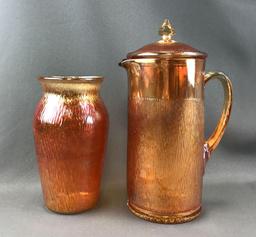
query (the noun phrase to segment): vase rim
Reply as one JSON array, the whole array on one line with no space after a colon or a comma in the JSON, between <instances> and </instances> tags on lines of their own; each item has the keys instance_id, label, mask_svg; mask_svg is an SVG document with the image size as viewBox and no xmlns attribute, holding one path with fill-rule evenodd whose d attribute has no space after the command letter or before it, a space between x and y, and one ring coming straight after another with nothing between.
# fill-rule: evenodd
<instances>
[{"instance_id":1,"label":"vase rim","mask_svg":"<svg viewBox=\"0 0 256 237\"><path fill-rule=\"evenodd\" d=\"M76 75L68 76L58 76L53 75L55 76L41 76L37 79L40 81L48 80L50 81L72 82L79 82L77 83L86 82L101 81L103 80L103 76L74 76Z\"/></svg>"}]
</instances>

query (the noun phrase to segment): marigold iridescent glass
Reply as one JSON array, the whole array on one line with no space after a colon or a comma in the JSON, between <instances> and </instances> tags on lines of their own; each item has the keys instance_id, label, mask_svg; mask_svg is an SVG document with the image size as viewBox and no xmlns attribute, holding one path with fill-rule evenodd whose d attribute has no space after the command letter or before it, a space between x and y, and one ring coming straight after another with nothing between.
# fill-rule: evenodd
<instances>
[{"instance_id":1,"label":"marigold iridescent glass","mask_svg":"<svg viewBox=\"0 0 256 237\"><path fill-rule=\"evenodd\" d=\"M42 189L46 206L51 210L60 213L74 213L81 212L95 206L99 197L101 176L102 172L104 155L106 146L108 125L108 114L100 95L100 88L103 78L95 76L89 77L85 76L81 77L71 76L66 77L43 77L39 78L43 91L43 95L37 106L34 116L33 126L36 152L40 174Z\"/></svg>"},{"instance_id":2,"label":"marigold iridescent glass","mask_svg":"<svg viewBox=\"0 0 256 237\"><path fill-rule=\"evenodd\" d=\"M128 194L128 207L136 215L147 220L160 223L180 223L192 220L200 214L202 192L203 176L206 162L209 158L211 153L217 146L223 134L230 115L232 100L232 91L231 82L225 74L217 72L204 73L206 54L195 49L188 45L173 40L174 30L169 21L165 20L159 32L163 39L130 53L120 64L127 70L129 83L128 128L127 180ZM218 79L222 83L225 94L225 101L222 116L215 130L210 138L205 141L204 132L204 86L210 79Z\"/></svg>"}]
</instances>

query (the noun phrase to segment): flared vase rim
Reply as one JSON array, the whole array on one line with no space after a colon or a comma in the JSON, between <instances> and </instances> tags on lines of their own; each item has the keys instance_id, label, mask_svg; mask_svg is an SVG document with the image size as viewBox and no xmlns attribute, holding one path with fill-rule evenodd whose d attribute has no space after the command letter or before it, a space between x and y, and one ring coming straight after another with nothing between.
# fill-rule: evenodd
<instances>
[{"instance_id":1,"label":"flared vase rim","mask_svg":"<svg viewBox=\"0 0 256 237\"><path fill-rule=\"evenodd\" d=\"M39 76L38 79L40 81L64 82L69 83L67 82L77 83L90 82L94 82L98 81L100 82L105 78L102 76L74 76L76 75L69 76L65 76L56 75L52 76Z\"/></svg>"}]
</instances>

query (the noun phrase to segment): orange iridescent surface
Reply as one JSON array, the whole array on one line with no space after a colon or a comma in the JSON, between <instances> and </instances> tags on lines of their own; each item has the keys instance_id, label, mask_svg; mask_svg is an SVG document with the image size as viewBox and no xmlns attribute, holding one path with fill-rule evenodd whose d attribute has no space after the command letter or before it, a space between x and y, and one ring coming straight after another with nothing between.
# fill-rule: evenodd
<instances>
[{"instance_id":1,"label":"orange iridescent surface","mask_svg":"<svg viewBox=\"0 0 256 237\"><path fill-rule=\"evenodd\" d=\"M205 60L208 55L188 45L174 40L175 31L170 21L165 18L159 30L162 40L146 45L135 51L128 53L127 58L120 63L127 71L129 88L128 101L128 125L127 170L128 205L132 213L139 217L149 221L160 223L181 223L190 221L199 216L201 209L202 186L205 164L223 136L225 128L229 119L232 105L232 86L230 81L224 73L218 72L212 72L205 74ZM222 115L212 135L206 140L204 136L204 87L206 83L214 78L221 82L224 90L225 98Z\"/></svg>"},{"instance_id":2,"label":"orange iridescent surface","mask_svg":"<svg viewBox=\"0 0 256 237\"><path fill-rule=\"evenodd\" d=\"M97 202L99 196L102 171L107 138L108 124L108 116L107 111L99 95L100 85L103 78L93 77L54 77L52 78L40 78L39 80L42 86L44 93L36 108L33 124L36 151L39 168L42 187L45 203L50 210L61 213L74 213L83 211L93 207Z\"/></svg>"},{"instance_id":3,"label":"orange iridescent surface","mask_svg":"<svg viewBox=\"0 0 256 237\"><path fill-rule=\"evenodd\" d=\"M127 69L129 84L128 128L127 180L128 194L128 208L136 215L150 221L162 223L178 223L190 221L200 215L204 168L208 153L214 150L220 141L230 114L231 104L231 84L224 74L216 73L204 74L204 59L198 58L179 58L170 60L139 59L125 60L121 64ZM204 135L204 84L213 77L218 78L223 84L226 97L223 115L213 135L206 141Z\"/></svg>"}]
</instances>

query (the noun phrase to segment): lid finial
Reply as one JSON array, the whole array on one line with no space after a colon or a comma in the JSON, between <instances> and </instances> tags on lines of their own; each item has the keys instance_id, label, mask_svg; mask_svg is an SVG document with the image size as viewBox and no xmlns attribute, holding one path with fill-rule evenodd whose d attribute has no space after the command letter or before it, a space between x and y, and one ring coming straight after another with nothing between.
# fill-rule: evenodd
<instances>
[{"instance_id":1,"label":"lid finial","mask_svg":"<svg viewBox=\"0 0 256 237\"><path fill-rule=\"evenodd\" d=\"M166 18L163 22L159 30L159 35L163 36L162 37L162 40L165 41L171 41L172 36L175 35L175 31L172 25L169 20L169 19Z\"/></svg>"}]
</instances>

